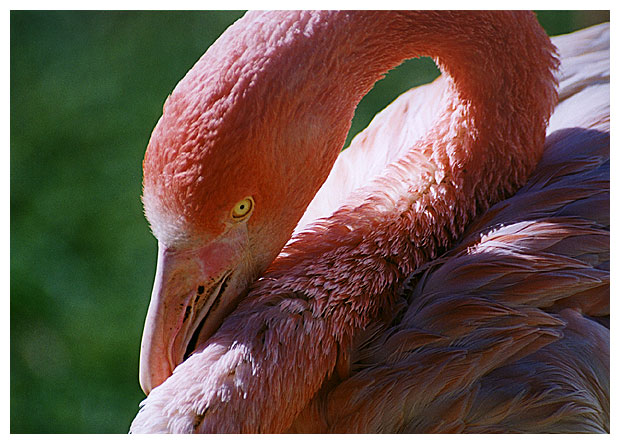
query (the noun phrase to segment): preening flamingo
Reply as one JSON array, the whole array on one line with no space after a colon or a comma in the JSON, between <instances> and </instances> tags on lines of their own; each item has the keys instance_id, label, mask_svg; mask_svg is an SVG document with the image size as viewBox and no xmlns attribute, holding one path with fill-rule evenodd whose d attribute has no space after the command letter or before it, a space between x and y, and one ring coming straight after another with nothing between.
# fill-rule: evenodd
<instances>
[{"instance_id":1,"label":"preening flamingo","mask_svg":"<svg viewBox=\"0 0 620 444\"><path fill-rule=\"evenodd\" d=\"M251 12L228 29L187 74L167 100L145 155L143 199L146 215L159 242L158 266L142 342L140 380L148 395L132 425L131 432L604 432L609 430L609 258L609 28L602 26L555 39L561 58L558 102L555 49L530 12L421 12ZM385 72L408 57L432 56L443 73L436 82L401 95L339 156L357 102Z\"/></svg>"}]
</instances>

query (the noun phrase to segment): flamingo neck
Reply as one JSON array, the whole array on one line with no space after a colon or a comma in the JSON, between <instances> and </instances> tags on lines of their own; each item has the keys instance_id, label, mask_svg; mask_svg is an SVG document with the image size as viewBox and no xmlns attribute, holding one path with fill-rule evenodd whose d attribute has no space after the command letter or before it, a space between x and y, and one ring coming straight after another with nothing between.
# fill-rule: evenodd
<instances>
[{"instance_id":1,"label":"flamingo neck","mask_svg":"<svg viewBox=\"0 0 620 444\"><path fill-rule=\"evenodd\" d=\"M166 428L178 431L277 432L286 430L335 369L337 360L346 361L354 335L390 311L399 283L420 265L452 244L475 215L522 185L542 152L546 124L556 100L553 70L557 65L550 42L531 14L519 12L337 12L309 13L289 38L303 40L309 33L313 38L305 47L304 67L297 61L279 59L281 73L294 77L289 91L280 84L268 91L289 97L278 102L295 111L302 133L312 131L312 158L297 153L301 146L282 146L281 157L304 160L304 169L312 175L304 189L316 192L334 161L345 138L355 106L379 77L404 59L422 55L433 57L448 79L443 111L437 118L437 125L402 157L388 166L385 174L351 195L345 204L329 218L315 224L289 244L215 335L149 395L150 405L160 404L168 416ZM165 405L166 389L181 397L176 408ZM194 407L203 412L192 417L182 416ZM292 230L301 213L285 228ZM306 206L311 198L300 197ZM292 94L298 86L303 92Z\"/></svg>"},{"instance_id":2,"label":"flamingo neck","mask_svg":"<svg viewBox=\"0 0 620 444\"><path fill-rule=\"evenodd\" d=\"M409 163L411 175L425 172L423 181L401 178L415 193L408 198L433 191L432 186L440 181L451 184L463 197L454 214L445 216L459 219L449 236L440 236L440 247L444 248L461 233L466 223L478 212L513 193L522 185L540 158L548 119L557 99L553 71L557 66L552 45L532 14L525 12L416 11L396 12L330 12L302 13L300 29L312 36L282 50L282 58L272 67L295 81L284 92L269 90L269 94L285 96L278 103L287 103L290 111L281 113L285 120L271 126L279 128L286 127L301 135L278 150L277 155L285 159L288 170L281 175L286 180L277 186L299 190L286 200L301 205L290 219L281 218L283 231L289 235L312 198L324 182L344 143L355 108L361 99L388 70L415 56L426 56L434 58L445 78L444 110L438 115L434 128L422 139L411 145L409 158L400 159L400 165ZM349 209L364 200L364 196L380 191L382 184L375 181L374 185L355 192L345 204ZM410 204L403 202L404 210Z\"/></svg>"},{"instance_id":3,"label":"flamingo neck","mask_svg":"<svg viewBox=\"0 0 620 444\"><path fill-rule=\"evenodd\" d=\"M313 313L318 316L338 312L331 331L340 344L350 339L356 329L363 328L389 304L399 282L418 267L447 249L463 232L469 222L488 207L512 194L523 185L542 154L547 123L557 99L554 72L558 65L553 46L533 14L526 12L409 11L368 13L327 13L323 51L330 56L307 71L329 67L329 83L320 83L322 94L332 98L332 104L324 113L335 115L333 128L345 122L348 131L347 108L337 108L340 103L356 104L384 72L408 58L421 55L434 58L444 76L443 110L438 114L434 127L367 185L352 192L337 211L298 234L271 266L253 293L267 298L291 291L311 295ZM324 143L329 155L331 143Z\"/></svg>"}]
</instances>

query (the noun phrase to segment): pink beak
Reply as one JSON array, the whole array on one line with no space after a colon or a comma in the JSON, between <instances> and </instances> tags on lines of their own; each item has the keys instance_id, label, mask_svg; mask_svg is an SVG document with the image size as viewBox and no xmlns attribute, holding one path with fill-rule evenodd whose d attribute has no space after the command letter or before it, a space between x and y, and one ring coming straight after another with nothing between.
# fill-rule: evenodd
<instances>
[{"instance_id":1,"label":"pink beak","mask_svg":"<svg viewBox=\"0 0 620 444\"><path fill-rule=\"evenodd\" d=\"M166 380L174 370L198 344L203 342L212 335L237 302L240 291L236 284L239 273L233 273L239 257L239 251L230 240L210 242L207 246L196 250L171 251L160 244L158 254L158 261L154 285L143 334L140 359L140 384L146 394Z\"/></svg>"}]
</instances>

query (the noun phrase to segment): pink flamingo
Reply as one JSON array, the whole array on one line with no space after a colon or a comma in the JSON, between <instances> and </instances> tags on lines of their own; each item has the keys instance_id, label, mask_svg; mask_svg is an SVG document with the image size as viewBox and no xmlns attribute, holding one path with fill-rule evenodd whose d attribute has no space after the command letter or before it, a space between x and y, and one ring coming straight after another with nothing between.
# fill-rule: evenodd
<instances>
[{"instance_id":1,"label":"pink flamingo","mask_svg":"<svg viewBox=\"0 0 620 444\"><path fill-rule=\"evenodd\" d=\"M555 49L530 12L289 12L250 13L227 30L187 74L167 100L144 157L144 201L146 215L159 242L158 266L142 344L140 378L147 397L132 425L132 432L382 432L609 431L609 288L609 216L608 212L609 120L608 27L599 27L556 39L562 59L557 110ZM433 56L444 75L430 85L409 91L394 102L339 156L356 104L381 75L407 57Z\"/></svg>"}]
</instances>

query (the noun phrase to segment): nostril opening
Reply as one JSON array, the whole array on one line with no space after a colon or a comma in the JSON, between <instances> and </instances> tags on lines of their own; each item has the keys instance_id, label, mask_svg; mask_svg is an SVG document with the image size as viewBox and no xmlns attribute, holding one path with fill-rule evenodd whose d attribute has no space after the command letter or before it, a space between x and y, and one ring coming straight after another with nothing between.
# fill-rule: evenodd
<instances>
[{"instance_id":1,"label":"nostril opening","mask_svg":"<svg viewBox=\"0 0 620 444\"><path fill-rule=\"evenodd\" d=\"M200 295L204 293L205 289L206 288L202 285L200 285L199 287L198 285L197 293Z\"/></svg>"}]
</instances>

